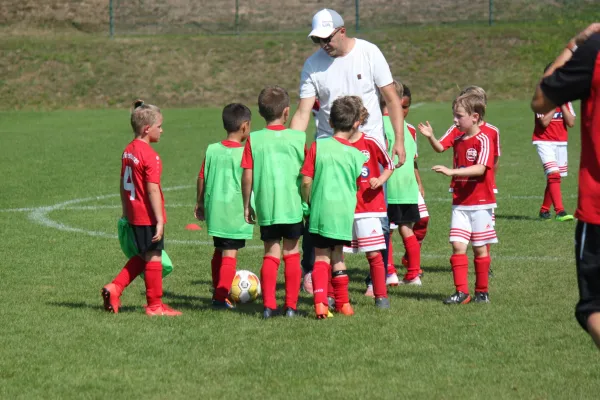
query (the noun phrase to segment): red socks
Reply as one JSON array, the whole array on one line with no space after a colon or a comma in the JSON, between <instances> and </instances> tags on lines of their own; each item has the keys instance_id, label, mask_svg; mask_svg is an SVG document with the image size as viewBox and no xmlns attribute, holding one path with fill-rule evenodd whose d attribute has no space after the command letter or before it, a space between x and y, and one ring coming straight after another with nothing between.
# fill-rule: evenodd
<instances>
[{"instance_id":1,"label":"red socks","mask_svg":"<svg viewBox=\"0 0 600 400\"><path fill-rule=\"evenodd\" d=\"M277 309L276 298L276 285L279 263L280 265L280 260L271 256L264 256L261 271L261 287L264 307L272 309Z\"/></svg>"},{"instance_id":2,"label":"red socks","mask_svg":"<svg viewBox=\"0 0 600 400\"><path fill-rule=\"evenodd\" d=\"M475 292L488 292L489 271L491 262L491 258L488 256L484 257L476 257L474 261L475 267L476 279Z\"/></svg>"},{"instance_id":3,"label":"red socks","mask_svg":"<svg viewBox=\"0 0 600 400\"><path fill-rule=\"evenodd\" d=\"M291 308L295 310L297 309L297 305L302 275L300 261L300 256L299 252L294 254L284 255L283 258L285 265L284 276L285 274L285 308Z\"/></svg>"},{"instance_id":4,"label":"red socks","mask_svg":"<svg viewBox=\"0 0 600 400\"><path fill-rule=\"evenodd\" d=\"M228 295L231 288L232 283L236 273L236 258L230 257L222 257L219 273L218 271L218 282L214 294L214 299L221 302L225 301Z\"/></svg>"},{"instance_id":5,"label":"red socks","mask_svg":"<svg viewBox=\"0 0 600 400\"><path fill-rule=\"evenodd\" d=\"M407 259L408 261L407 272L404 278L406 280L410 280L414 279L419 275L420 269L421 258L420 249L420 245L415 235L413 235L403 239L404 244L406 251Z\"/></svg>"},{"instance_id":6,"label":"red socks","mask_svg":"<svg viewBox=\"0 0 600 400\"><path fill-rule=\"evenodd\" d=\"M346 271L338 271L334 273L332 279L332 284L334 289L335 297L335 304L336 310L340 310L344 304L349 303L349 294L348 292L349 278L346 274Z\"/></svg>"},{"instance_id":7,"label":"red socks","mask_svg":"<svg viewBox=\"0 0 600 400\"><path fill-rule=\"evenodd\" d=\"M421 244L426 236L427 232L428 223L430 218L428 215L427 217L421 218L413 227L413 231L419 244Z\"/></svg>"},{"instance_id":8,"label":"red socks","mask_svg":"<svg viewBox=\"0 0 600 400\"><path fill-rule=\"evenodd\" d=\"M466 254L455 254L450 257L450 261L452 268L454 283L456 290L465 293L469 293L468 284L468 258Z\"/></svg>"},{"instance_id":9,"label":"red socks","mask_svg":"<svg viewBox=\"0 0 600 400\"><path fill-rule=\"evenodd\" d=\"M550 209L552 205L552 200L550 192L549 184L548 181L545 190L543 201L543 203L540 209L540 212L548 212Z\"/></svg>"},{"instance_id":10,"label":"red socks","mask_svg":"<svg viewBox=\"0 0 600 400\"><path fill-rule=\"evenodd\" d=\"M551 200L554 205L554 208L557 213L564 210L564 206L562 201L561 186L561 178L559 172L552 172L547 177L547 191L549 192Z\"/></svg>"},{"instance_id":11,"label":"red socks","mask_svg":"<svg viewBox=\"0 0 600 400\"><path fill-rule=\"evenodd\" d=\"M330 264L323 261L316 261L313 268L312 275L314 302L315 305L321 303L327 305L327 290L328 282L331 282L331 273L329 272L331 267Z\"/></svg>"},{"instance_id":12,"label":"red socks","mask_svg":"<svg viewBox=\"0 0 600 400\"><path fill-rule=\"evenodd\" d=\"M370 269L370 273L373 284L373 290L375 298L387 297L386 276L386 270L383 259L382 255L379 251L375 256L367 257L369 263ZM345 275L347 279L347 275ZM335 285L334 290L335 292Z\"/></svg>"},{"instance_id":13,"label":"red socks","mask_svg":"<svg viewBox=\"0 0 600 400\"><path fill-rule=\"evenodd\" d=\"M215 248L211 262L212 280L213 285L213 289L216 289L218 285L219 279L219 272L221 267L222 257L222 253L220 250L216 249Z\"/></svg>"},{"instance_id":14,"label":"red socks","mask_svg":"<svg viewBox=\"0 0 600 400\"><path fill-rule=\"evenodd\" d=\"M112 283L116 285L119 291L119 294L140 274L144 271L145 263L141 257L136 255L128 260L126 264L120 272L115 278Z\"/></svg>"},{"instance_id":15,"label":"red socks","mask_svg":"<svg viewBox=\"0 0 600 400\"><path fill-rule=\"evenodd\" d=\"M144 278L145 282L146 290L147 306L150 308L163 304L161 300L163 294L162 289L162 263L158 261L150 262L145 264Z\"/></svg>"},{"instance_id":16,"label":"red socks","mask_svg":"<svg viewBox=\"0 0 600 400\"><path fill-rule=\"evenodd\" d=\"M397 273L397 271L395 268L393 257L393 251L392 236L390 232L390 236L388 244L388 257L386 269L387 274L390 274Z\"/></svg>"}]
</instances>

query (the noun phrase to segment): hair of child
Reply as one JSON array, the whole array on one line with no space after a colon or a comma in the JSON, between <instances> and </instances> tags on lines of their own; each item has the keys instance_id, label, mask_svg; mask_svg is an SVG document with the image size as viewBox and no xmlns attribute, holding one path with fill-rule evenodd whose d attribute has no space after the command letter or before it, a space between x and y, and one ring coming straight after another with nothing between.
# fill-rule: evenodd
<instances>
[{"instance_id":1,"label":"hair of child","mask_svg":"<svg viewBox=\"0 0 600 400\"><path fill-rule=\"evenodd\" d=\"M243 104L239 103L232 103L225 106L222 112L223 128L229 133L238 131L243 123L247 121L251 121L251 112L249 108Z\"/></svg>"},{"instance_id":2,"label":"hair of child","mask_svg":"<svg viewBox=\"0 0 600 400\"><path fill-rule=\"evenodd\" d=\"M332 105L330 113L330 120L334 131L348 132L352 130L354 125L358 120L362 125L368 120L369 114L360 97L356 96L344 96L335 100Z\"/></svg>"},{"instance_id":3,"label":"hair of child","mask_svg":"<svg viewBox=\"0 0 600 400\"><path fill-rule=\"evenodd\" d=\"M268 122L281 118L285 109L290 106L290 98L288 93L284 88L277 86L267 86L260 93L258 98L259 114Z\"/></svg>"},{"instance_id":4,"label":"hair of child","mask_svg":"<svg viewBox=\"0 0 600 400\"><path fill-rule=\"evenodd\" d=\"M471 115L476 112L479 116L478 122L484 119L485 113L485 103L481 95L474 93L466 93L459 96L454 100L453 105L453 111L455 111L457 107L462 107L468 115Z\"/></svg>"},{"instance_id":5,"label":"hair of child","mask_svg":"<svg viewBox=\"0 0 600 400\"><path fill-rule=\"evenodd\" d=\"M160 110L157 106L145 103L143 100L137 99L132 104L131 113L131 117L130 119L132 128L135 134L139 134L144 127L154 125L158 121L161 114Z\"/></svg>"}]
</instances>

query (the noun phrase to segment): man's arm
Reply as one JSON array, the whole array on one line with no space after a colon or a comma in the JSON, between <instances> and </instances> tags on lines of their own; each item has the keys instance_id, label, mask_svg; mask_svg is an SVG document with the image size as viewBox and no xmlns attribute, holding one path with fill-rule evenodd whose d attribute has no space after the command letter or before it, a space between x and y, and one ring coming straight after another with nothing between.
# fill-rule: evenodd
<instances>
[{"instance_id":1,"label":"man's arm","mask_svg":"<svg viewBox=\"0 0 600 400\"><path fill-rule=\"evenodd\" d=\"M244 169L242 176L242 190L244 210L244 216L247 223L251 224L255 224L255 218L254 211L250 204L250 200L252 191L253 181L253 169Z\"/></svg>"},{"instance_id":2,"label":"man's arm","mask_svg":"<svg viewBox=\"0 0 600 400\"><path fill-rule=\"evenodd\" d=\"M401 100L397 94L393 83L383 87L379 87L380 92L384 99L388 108L390 119L395 135L395 143L392 152L392 156L398 156L398 162L397 167L398 167L404 164L406 160L406 154L404 146L404 117L401 105Z\"/></svg>"},{"instance_id":3,"label":"man's arm","mask_svg":"<svg viewBox=\"0 0 600 400\"><path fill-rule=\"evenodd\" d=\"M308 127L313 106L315 102L316 98L314 95L313 97L301 98L299 102L298 107L290 123L290 129L297 130L302 132L306 132Z\"/></svg>"},{"instance_id":4,"label":"man's arm","mask_svg":"<svg viewBox=\"0 0 600 400\"><path fill-rule=\"evenodd\" d=\"M148 193L149 198L152 210L153 213L157 222L156 227L156 233L152 239L152 243L160 241L163 235L164 229L164 222L162 210L162 200L159 185L160 184L149 182L148 181L146 189Z\"/></svg>"}]
</instances>

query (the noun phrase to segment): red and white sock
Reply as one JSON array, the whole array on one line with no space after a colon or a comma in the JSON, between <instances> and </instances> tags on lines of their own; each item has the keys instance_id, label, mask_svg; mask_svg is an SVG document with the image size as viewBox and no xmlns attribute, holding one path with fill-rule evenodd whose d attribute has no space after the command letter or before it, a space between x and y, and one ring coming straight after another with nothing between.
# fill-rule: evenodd
<instances>
[{"instance_id":1,"label":"red and white sock","mask_svg":"<svg viewBox=\"0 0 600 400\"><path fill-rule=\"evenodd\" d=\"M213 289L216 289L219 281L219 274L221 266L222 258L222 253L220 250L216 249L215 248L211 262L211 272L213 287Z\"/></svg>"},{"instance_id":2,"label":"red and white sock","mask_svg":"<svg viewBox=\"0 0 600 400\"><path fill-rule=\"evenodd\" d=\"M338 271L333 273L332 284L334 289L335 297L335 306L337 310L341 309L344 304L349 303L349 294L348 292L349 278L346 273L346 271Z\"/></svg>"},{"instance_id":3,"label":"red and white sock","mask_svg":"<svg viewBox=\"0 0 600 400\"><path fill-rule=\"evenodd\" d=\"M230 257L222 257L222 259L219 274L219 279L214 294L214 299L221 302L225 301L228 295L231 288L232 283L236 273L236 258Z\"/></svg>"},{"instance_id":4,"label":"red and white sock","mask_svg":"<svg viewBox=\"0 0 600 400\"><path fill-rule=\"evenodd\" d=\"M278 268L280 263L280 259L270 256L264 256L261 271L261 284L263 303L264 307L272 309L277 309L276 298L276 284L278 272Z\"/></svg>"},{"instance_id":5,"label":"red and white sock","mask_svg":"<svg viewBox=\"0 0 600 400\"><path fill-rule=\"evenodd\" d=\"M145 264L144 277L146 289L147 307L153 308L162 304L162 297L163 293L162 288L162 263L158 261L152 261Z\"/></svg>"},{"instance_id":6,"label":"red and white sock","mask_svg":"<svg viewBox=\"0 0 600 400\"><path fill-rule=\"evenodd\" d=\"M327 271L331 268L329 263L322 261L316 261L313 266L312 277L313 288L314 304L322 303L326 305L328 304L327 299L327 289L328 283L331 279L327 277L332 275Z\"/></svg>"},{"instance_id":7,"label":"red and white sock","mask_svg":"<svg viewBox=\"0 0 600 400\"><path fill-rule=\"evenodd\" d=\"M406 238L403 238L404 245L406 250L408 264L407 268L407 272L404 277L404 280L410 280L414 279L419 276L421 259L420 249L420 245L415 235L412 235Z\"/></svg>"},{"instance_id":8,"label":"red and white sock","mask_svg":"<svg viewBox=\"0 0 600 400\"><path fill-rule=\"evenodd\" d=\"M475 267L476 280L475 289L476 292L488 292L489 274L491 259L489 256L485 257L476 257L474 261Z\"/></svg>"},{"instance_id":9,"label":"red and white sock","mask_svg":"<svg viewBox=\"0 0 600 400\"><path fill-rule=\"evenodd\" d=\"M450 261L452 268L454 283L456 290L465 293L469 293L468 284L468 258L466 254L456 254L451 256Z\"/></svg>"},{"instance_id":10,"label":"red and white sock","mask_svg":"<svg viewBox=\"0 0 600 400\"><path fill-rule=\"evenodd\" d=\"M387 297L386 275L386 271L382 255L379 251L375 256L367 257L368 262L370 267L370 272L373 285L373 291L375 298Z\"/></svg>"},{"instance_id":11,"label":"red and white sock","mask_svg":"<svg viewBox=\"0 0 600 400\"><path fill-rule=\"evenodd\" d=\"M283 258L285 265L284 276L285 274L285 308L291 308L296 310L302 277L302 274L300 262L300 253L293 253L295 254L284 255Z\"/></svg>"},{"instance_id":12,"label":"red and white sock","mask_svg":"<svg viewBox=\"0 0 600 400\"><path fill-rule=\"evenodd\" d=\"M143 272L145 266L145 262L140 256L136 255L128 260L126 264L112 282L112 283L116 285L120 295L125 288L139 275Z\"/></svg>"}]
</instances>

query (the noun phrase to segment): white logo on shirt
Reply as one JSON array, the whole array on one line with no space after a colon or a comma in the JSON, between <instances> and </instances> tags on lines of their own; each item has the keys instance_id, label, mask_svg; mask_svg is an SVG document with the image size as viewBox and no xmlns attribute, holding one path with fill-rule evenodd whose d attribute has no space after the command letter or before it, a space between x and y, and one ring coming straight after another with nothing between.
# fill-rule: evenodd
<instances>
[{"instance_id":1,"label":"white logo on shirt","mask_svg":"<svg viewBox=\"0 0 600 400\"><path fill-rule=\"evenodd\" d=\"M467 160L473 162L477 157L477 150L474 148L469 148L466 153L466 156Z\"/></svg>"}]
</instances>

